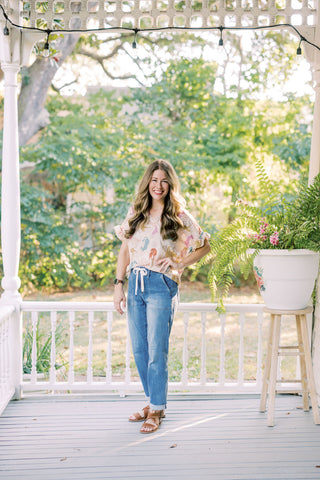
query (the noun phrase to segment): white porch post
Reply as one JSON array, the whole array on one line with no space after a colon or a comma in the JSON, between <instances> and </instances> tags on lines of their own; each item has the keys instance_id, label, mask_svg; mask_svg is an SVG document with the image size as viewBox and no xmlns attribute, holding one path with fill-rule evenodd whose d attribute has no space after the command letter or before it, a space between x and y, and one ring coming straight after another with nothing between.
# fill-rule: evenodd
<instances>
[{"instance_id":1,"label":"white porch post","mask_svg":"<svg viewBox=\"0 0 320 480\"><path fill-rule=\"evenodd\" d=\"M311 63L313 78L315 93L315 100L313 120L313 125L311 146L309 170L309 184L313 182L314 177L320 172L320 52L311 46L307 46L305 49L307 60ZM320 8L318 14L318 21L317 23L314 42L318 45L320 45Z\"/></svg>"},{"instance_id":2,"label":"white porch post","mask_svg":"<svg viewBox=\"0 0 320 480\"><path fill-rule=\"evenodd\" d=\"M4 108L2 164L1 233L2 256L4 276L1 283L4 290L0 300L0 304L9 304L15 307L14 313L10 319L9 332L9 368L10 382L15 392L15 399L20 397L22 374L22 326L20 308L21 296L18 290L21 284L18 274L19 267L21 226L20 211L20 175L18 129L18 87L17 76L21 65L27 62L34 43L39 38L39 34L28 32L24 35L20 29L10 28L9 35L3 35L3 22L0 22L0 61L4 76ZM19 2L16 2L16 9L13 15L19 17Z\"/></svg>"},{"instance_id":3,"label":"white porch post","mask_svg":"<svg viewBox=\"0 0 320 480\"><path fill-rule=\"evenodd\" d=\"M312 136L310 157L309 176L309 184L311 184L316 175L320 172L320 59L318 55L317 56L319 60L313 63L313 77L315 93L315 100L313 120L313 127Z\"/></svg>"},{"instance_id":4,"label":"white porch post","mask_svg":"<svg viewBox=\"0 0 320 480\"><path fill-rule=\"evenodd\" d=\"M312 67L315 95L315 100L312 137L310 157L309 176L309 184L311 184L316 175L320 172L320 52L312 47L309 47L305 49L306 51L306 56ZM314 315L313 342L313 362L316 387L318 399L318 403L320 404L320 268L317 281L316 300ZM320 45L320 9L318 9L317 16L317 21L314 42L318 45Z\"/></svg>"},{"instance_id":5,"label":"white porch post","mask_svg":"<svg viewBox=\"0 0 320 480\"><path fill-rule=\"evenodd\" d=\"M1 297L1 303L15 305L15 312L10 320L9 328L10 374L10 382L14 389L16 398L20 398L22 374L22 334L20 309L21 297L18 291L21 282L18 276L20 249L20 185L19 162L18 122L17 99L17 75L20 68L19 64L2 63L1 67L4 74L4 116L3 139L2 166L1 224L1 239L4 276L1 283L4 291Z\"/></svg>"},{"instance_id":6,"label":"white porch post","mask_svg":"<svg viewBox=\"0 0 320 480\"><path fill-rule=\"evenodd\" d=\"M1 284L4 290L1 298L2 302L13 304L20 303L21 297L18 291L21 283L18 274L20 250L20 185L19 162L18 122L17 99L17 75L21 66L14 64L2 63L1 65L4 75L4 116L3 139L2 166L2 190L1 213L1 236L3 263L4 277Z\"/></svg>"}]
</instances>

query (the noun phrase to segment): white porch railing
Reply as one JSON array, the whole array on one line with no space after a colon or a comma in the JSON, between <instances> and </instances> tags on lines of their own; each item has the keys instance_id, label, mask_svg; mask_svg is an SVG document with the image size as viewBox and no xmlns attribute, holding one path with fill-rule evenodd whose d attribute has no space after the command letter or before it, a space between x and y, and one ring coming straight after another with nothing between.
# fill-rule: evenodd
<instances>
[{"instance_id":1,"label":"white porch railing","mask_svg":"<svg viewBox=\"0 0 320 480\"><path fill-rule=\"evenodd\" d=\"M13 395L15 391L14 385L12 379L11 365L12 333L10 322L14 310L14 306L1 306L0 309L0 415Z\"/></svg>"},{"instance_id":2,"label":"white porch railing","mask_svg":"<svg viewBox=\"0 0 320 480\"><path fill-rule=\"evenodd\" d=\"M117 391L121 394L131 391L141 391L141 386L131 356L126 320L117 315L111 302L27 302L22 302L23 324L25 332L29 332L27 347L25 334L25 370L29 373L23 377L22 391L84 392L101 391ZM225 314L217 314L215 304L203 303L181 303L175 319L172 331L169 364L169 391L229 392L260 392L262 373L263 339L263 304L227 305ZM46 341L46 359L44 366L39 362ZM28 365L26 365L26 351L28 351ZM60 368L59 362L66 365Z\"/></svg>"}]
</instances>

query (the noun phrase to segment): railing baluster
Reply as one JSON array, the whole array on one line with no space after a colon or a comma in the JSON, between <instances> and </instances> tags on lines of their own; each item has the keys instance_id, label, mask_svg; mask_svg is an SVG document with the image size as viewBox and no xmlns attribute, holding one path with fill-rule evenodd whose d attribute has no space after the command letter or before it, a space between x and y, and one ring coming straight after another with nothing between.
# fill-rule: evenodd
<instances>
[{"instance_id":1,"label":"railing baluster","mask_svg":"<svg viewBox=\"0 0 320 480\"><path fill-rule=\"evenodd\" d=\"M87 378L87 383L90 385L92 383L93 375L92 361L93 357L93 347L92 334L94 318L94 312L90 311L88 315L88 331L89 335L88 352L88 357Z\"/></svg>"},{"instance_id":2,"label":"railing baluster","mask_svg":"<svg viewBox=\"0 0 320 480\"><path fill-rule=\"evenodd\" d=\"M5 343L4 328L4 322L7 320L2 320L0 324L0 401L2 398L6 383L4 370L5 360L4 341Z\"/></svg>"},{"instance_id":3,"label":"railing baluster","mask_svg":"<svg viewBox=\"0 0 320 480\"><path fill-rule=\"evenodd\" d=\"M37 338L38 316L38 312L32 312L32 353L31 357L32 361L31 376L31 383L34 384L37 382L37 366L36 368L37 360Z\"/></svg>"},{"instance_id":4,"label":"railing baluster","mask_svg":"<svg viewBox=\"0 0 320 480\"><path fill-rule=\"evenodd\" d=\"M182 380L182 384L187 387L188 381L188 330L189 316L189 312L184 312L183 315L184 335L183 356L183 361Z\"/></svg>"},{"instance_id":5,"label":"railing baluster","mask_svg":"<svg viewBox=\"0 0 320 480\"><path fill-rule=\"evenodd\" d=\"M219 315L220 321L221 336L220 353L220 362L219 383L222 387L225 383L225 339L224 341L225 335L225 330L226 316L225 314L221 314Z\"/></svg>"},{"instance_id":6,"label":"railing baluster","mask_svg":"<svg viewBox=\"0 0 320 480\"><path fill-rule=\"evenodd\" d=\"M7 363L6 356L6 343L7 341L5 331L5 326L7 322L7 320L6 319L1 321L0 328L0 397L1 399L6 383L7 383L6 372L6 361Z\"/></svg>"},{"instance_id":7,"label":"railing baluster","mask_svg":"<svg viewBox=\"0 0 320 480\"><path fill-rule=\"evenodd\" d=\"M68 382L71 384L75 383L74 382L74 330L75 312L70 310L69 315L69 330L70 334L69 347L69 363Z\"/></svg>"},{"instance_id":8,"label":"railing baluster","mask_svg":"<svg viewBox=\"0 0 320 480\"><path fill-rule=\"evenodd\" d=\"M201 365L200 384L205 386L206 382L207 375L206 362L206 329L207 313L205 312L201 312L201 320L202 332L201 353Z\"/></svg>"},{"instance_id":9,"label":"railing baluster","mask_svg":"<svg viewBox=\"0 0 320 480\"><path fill-rule=\"evenodd\" d=\"M113 343L112 339L114 312L114 308L111 302L93 302L89 304L78 302L22 302L22 312L30 312L32 325L32 354L31 381L23 380L22 389L26 391L39 390L57 390L88 391L92 390L107 391L116 389L123 395L129 390L140 389L136 381L132 381L130 368L131 356L131 347L127 322L127 338L120 362L125 361L124 379L119 382L113 380ZM263 312L263 305L226 305L226 314L219 315L220 345L220 354L219 377L216 381L208 381L208 358L207 343L211 341L212 332L208 327L208 314L212 315L215 311L215 305L209 304L190 304L182 303L179 307L182 317L183 330L184 334L182 358L182 369L180 383L169 383L169 387L175 390L192 390L201 386L202 391L218 391L226 390L236 392L242 392L246 391L259 392L262 378ZM86 312L88 319L87 377L86 381L75 381L75 355L76 351L74 333L76 317L76 312ZM50 312L51 328L50 376L48 380L37 382L37 329L43 316ZM94 367L93 363L94 351L93 331L96 312L106 312L107 328L107 341L106 350L103 354L105 358L105 382L100 382L94 375ZM228 314L239 315L239 320L234 318L233 324L239 323L240 332L239 349L239 356L237 370L238 382L229 381L226 372L226 329ZM245 355L246 345L245 329L246 313L252 313L257 314L256 330L258 335L257 342L257 381L253 382L249 379L245 380L246 359ZM56 340L58 312L68 312L68 320L61 316L61 321L69 322L68 382L60 378L56 369ZM198 382L190 382L188 367L190 342L189 335L189 327L191 319L191 314L200 314L201 330L201 337L198 341L200 368L200 377ZM6 357L6 348L0 344L0 389L7 376ZM1 331L2 343L5 336L4 325L2 321ZM41 323L41 331L44 329Z\"/></svg>"},{"instance_id":10,"label":"railing baluster","mask_svg":"<svg viewBox=\"0 0 320 480\"><path fill-rule=\"evenodd\" d=\"M243 312L241 312L239 316L240 332L239 356L238 380L238 385L242 386L243 385L244 377L244 330L245 316Z\"/></svg>"},{"instance_id":11,"label":"railing baluster","mask_svg":"<svg viewBox=\"0 0 320 480\"><path fill-rule=\"evenodd\" d=\"M17 352L12 352L10 345L11 338L10 337L10 324L14 310L14 306L2 306L0 309L0 415L1 415L11 398L14 392L14 386L12 382L10 356L12 353L17 354Z\"/></svg>"},{"instance_id":12,"label":"railing baluster","mask_svg":"<svg viewBox=\"0 0 320 480\"><path fill-rule=\"evenodd\" d=\"M4 322L7 320L2 320L0 324L0 400L1 400L4 387L6 382L5 381L4 367L5 363L5 357L4 344L5 340L4 331Z\"/></svg>"},{"instance_id":13,"label":"railing baluster","mask_svg":"<svg viewBox=\"0 0 320 480\"><path fill-rule=\"evenodd\" d=\"M257 359L257 367L256 378L257 386L260 391L262 384L262 336L263 316L263 312L259 312L257 315L258 329L258 338Z\"/></svg>"},{"instance_id":14,"label":"railing baluster","mask_svg":"<svg viewBox=\"0 0 320 480\"><path fill-rule=\"evenodd\" d=\"M106 382L109 386L112 382L112 331L113 317L113 313L112 311L108 311L107 316L108 340L107 347L107 357L106 378Z\"/></svg>"},{"instance_id":15,"label":"railing baluster","mask_svg":"<svg viewBox=\"0 0 320 480\"><path fill-rule=\"evenodd\" d=\"M9 354L9 321L7 318L3 324L3 339L2 343L3 347L3 358L4 372L3 370L4 378L4 384L8 384L10 380L10 375Z\"/></svg>"},{"instance_id":16,"label":"railing baluster","mask_svg":"<svg viewBox=\"0 0 320 480\"><path fill-rule=\"evenodd\" d=\"M50 384L54 385L56 382L56 347L55 339L56 335L57 313L56 311L52 311L50 316L51 322L51 353L50 357L51 361L50 372Z\"/></svg>"}]
</instances>

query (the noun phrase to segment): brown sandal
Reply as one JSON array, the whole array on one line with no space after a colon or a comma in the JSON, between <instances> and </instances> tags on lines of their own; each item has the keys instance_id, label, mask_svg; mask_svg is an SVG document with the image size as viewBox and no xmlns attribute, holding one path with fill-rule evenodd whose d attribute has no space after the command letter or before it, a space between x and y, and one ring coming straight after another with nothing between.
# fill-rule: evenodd
<instances>
[{"instance_id":1,"label":"brown sandal","mask_svg":"<svg viewBox=\"0 0 320 480\"><path fill-rule=\"evenodd\" d=\"M143 421L147 419L150 408L148 404L146 407L145 407L140 411L133 414L129 417L129 421L132 422L138 422Z\"/></svg>"},{"instance_id":2,"label":"brown sandal","mask_svg":"<svg viewBox=\"0 0 320 480\"><path fill-rule=\"evenodd\" d=\"M147 417L146 421L143 424L140 430L141 433L152 433L158 430L162 422L162 420L165 416L165 411L163 410L150 410Z\"/></svg>"}]
</instances>

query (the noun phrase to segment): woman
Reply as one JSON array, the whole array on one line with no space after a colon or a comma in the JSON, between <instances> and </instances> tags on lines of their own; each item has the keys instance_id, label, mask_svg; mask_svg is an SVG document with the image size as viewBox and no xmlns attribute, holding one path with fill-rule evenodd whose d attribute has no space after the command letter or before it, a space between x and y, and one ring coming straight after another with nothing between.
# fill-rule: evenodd
<instances>
[{"instance_id":1,"label":"woman","mask_svg":"<svg viewBox=\"0 0 320 480\"><path fill-rule=\"evenodd\" d=\"M150 164L141 180L133 207L131 207L123 224L115 227L115 232L122 243L118 258L115 283L114 300L115 309L121 314L126 306L126 297L124 291L124 280L127 270L129 274L128 289L128 318L133 354L146 396L149 402L147 406L129 417L130 422L144 421L140 433L150 433L156 431L160 426L166 406L168 381L168 359L169 337L178 298L178 284L184 268L198 261L210 251L209 234L203 232L193 218L184 208L184 201L180 194L179 180L171 164L163 159Z\"/></svg>"}]
</instances>

